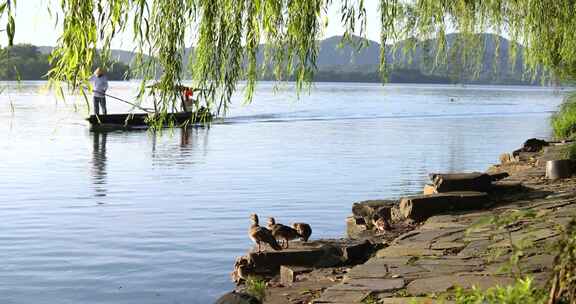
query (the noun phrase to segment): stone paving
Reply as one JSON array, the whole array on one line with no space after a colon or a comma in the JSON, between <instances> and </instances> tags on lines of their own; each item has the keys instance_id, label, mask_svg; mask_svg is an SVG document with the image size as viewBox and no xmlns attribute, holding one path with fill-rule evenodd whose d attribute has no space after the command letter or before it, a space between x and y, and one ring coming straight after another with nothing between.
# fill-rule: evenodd
<instances>
[{"instance_id":1,"label":"stone paving","mask_svg":"<svg viewBox=\"0 0 576 304\"><path fill-rule=\"evenodd\" d=\"M313 303L361 303L369 296L381 303L429 303L439 296L450 298L450 291L457 286L465 288L475 287L484 289L497 285L507 285L514 282L511 272L502 270L503 266L507 266L512 251L508 233L491 227L469 229L471 225L485 217L520 210L533 210L536 214L536 218L522 220L510 228L513 243L518 245L523 241L529 240L531 245L527 248L519 263L523 275L531 275L538 286L544 286L549 278L553 265L554 257L547 248L560 238L559 227L566 225L576 213L576 178L559 181L549 181L544 179L543 161L536 164L537 156L519 165L524 167L505 180L521 182L525 188L521 193L514 193L513 197L489 210L475 211L457 214L431 216L417 229L400 236L364 264L350 269L339 284L326 289ZM492 170L508 170L513 163L492 168Z\"/></svg>"},{"instance_id":2,"label":"stone paving","mask_svg":"<svg viewBox=\"0 0 576 304\"><path fill-rule=\"evenodd\" d=\"M391 238L379 237L383 247L363 264L352 267L317 269L287 285L275 285L271 282L266 303L347 303L380 303L389 304L412 303L452 303L449 296L456 286L467 288L475 287L484 289L497 285L505 285L515 282L512 273L505 269L512 253L512 244L519 245L528 240L531 245L525 248L518 264L523 275L531 275L538 286L544 287L550 276L554 261L553 251L549 249L560 237L559 227L566 225L576 215L576 178L551 181L545 179L544 160L558 154L558 150L554 145L539 153L521 153L513 162L514 157L507 157L507 163L491 167L489 173L508 172L510 176L496 183L509 190L490 196L494 203L489 209L484 209L431 216L413 230ZM505 231L489 226L472 226L485 217L530 210L536 214L535 218L518 220Z\"/></svg>"}]
</instances>

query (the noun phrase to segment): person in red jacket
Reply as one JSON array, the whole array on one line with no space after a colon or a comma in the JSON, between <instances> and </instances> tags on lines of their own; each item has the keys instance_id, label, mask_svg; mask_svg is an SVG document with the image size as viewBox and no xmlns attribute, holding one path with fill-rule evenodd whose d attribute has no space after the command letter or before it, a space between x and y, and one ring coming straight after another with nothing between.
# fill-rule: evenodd
<instances>
[{"instance_id":1,"label":"person in red jacket","mask_svg":"<svg viewBox=\"0 0 576 304\"><path fill-rule=\"evenodd\" d=\"M187 112L191 112L193 108L194 103L193 94L193 89L192 89L188 87L184 87L182 91L182 106L183 110Z\"/></svg>"}]
</instances>

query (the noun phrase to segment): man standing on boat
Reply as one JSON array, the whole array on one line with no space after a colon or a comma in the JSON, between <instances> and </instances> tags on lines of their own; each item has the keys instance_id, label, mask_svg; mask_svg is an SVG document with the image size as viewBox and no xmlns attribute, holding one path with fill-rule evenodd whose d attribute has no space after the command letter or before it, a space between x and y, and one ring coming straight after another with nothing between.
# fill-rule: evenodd
<instances>
[{"instance_id":1,"label":"man standing on boat","mask_svg":"<svg viewBox=\"0 0 576 304\"><path fill-rule=\"evenodd\" d=\"M105 94L108 88L108 81L104 68L98 67L95 71L93 76L91 76L89 80L93 83L93 92L94 98L93 96L94 112L96 116L100 114L99 108L102 107L103 113L105 115L107 115L106 101Z\"/></svg>"}]
</instances>

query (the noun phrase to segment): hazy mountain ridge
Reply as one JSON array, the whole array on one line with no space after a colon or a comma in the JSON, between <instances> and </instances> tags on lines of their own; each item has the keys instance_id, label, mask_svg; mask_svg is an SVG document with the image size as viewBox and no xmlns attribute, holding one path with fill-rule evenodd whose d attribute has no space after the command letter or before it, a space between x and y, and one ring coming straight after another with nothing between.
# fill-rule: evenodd
<instances>
[{"instance_id":1,"label":"hazy mountain ridge","mask_svg":"<svg viewBox=\"0 0 576 304\"><path fill-rule=\"evenodd\" d=\"M521 53L522 47L517 44L517 62L514 70L510 69L509 57L510 41L500 36L489 34L480 34L486 51L481 56L481 67L478 71L478 78L471 77L474 71L459 64L458 49L452 49L461 34L450 34L446 37L448 53L454 53L447 60L445 64L435 65L434 60L437 40L419 41L409 57L401 55L403 46L408 42L402 41L392 47L388 47L386 53L387 61L390 65L390 82L422 82L445 83L474 83L497 84L532 84L523 75L523 65ZM317 64L318 70L315 76L316 81L380 82L379 68L380 44L374 41L368 40L367 45L359 50L355 47L350 45L344 45L340 47L342 36L333 36L320 41ZM129 65L135 56L133 52L121 50L111 50L112 58ZM263 61L263 50L266 45L261 45L257 58L260 65ZM193 49L187 49L184 56L185 66ZM43 53L49 53L53 48L42 46L38 49ZM495 63L496 40L500 41L499 53ZM263 80L272 80L272 75L262 77Z\"/></svg>"}]
</instances>

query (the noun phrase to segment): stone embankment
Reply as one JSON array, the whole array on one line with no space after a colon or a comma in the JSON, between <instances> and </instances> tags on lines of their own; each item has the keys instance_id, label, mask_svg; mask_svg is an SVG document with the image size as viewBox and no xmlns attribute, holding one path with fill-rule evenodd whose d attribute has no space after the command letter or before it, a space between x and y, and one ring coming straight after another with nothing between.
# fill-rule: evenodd
<instances>
[{"instance_id":1,"label":"stone embankment","mask_svg":"<svg viewBox=\"0 0 576 304\"><path fill-rule=\"evenodd\" d=\"M240 282L242 276L257 274L269 279L265 303L364 303L369 299L375 303L432 303L441 297L449 304L451 292L456 286L485 288L513 283L514 279L510 270L504 271L514 251L511 247L531 243L524 250L514 272L532 276L538 286L543 286L550 278L554 257L548 248L560 238L561 229L576 215L576 177L552 180L546 178L546 162L563 158L564 144L529 139L521 149L501 156L501 164L493 166L485 173L447 174L432 174L422 194L394 200L376 200L354 203L351 216L347 220L347 239L318 241L307 244L300 243L288 252L251 253L237 261L234 276ZM505 231L489 226L476 226L485 218L506 214L512 214L519 211L531 211L535 216L517 221ZM387 223L385 231L374 231L377 218L383 218Z\"/></svg>"}]
</instances>

